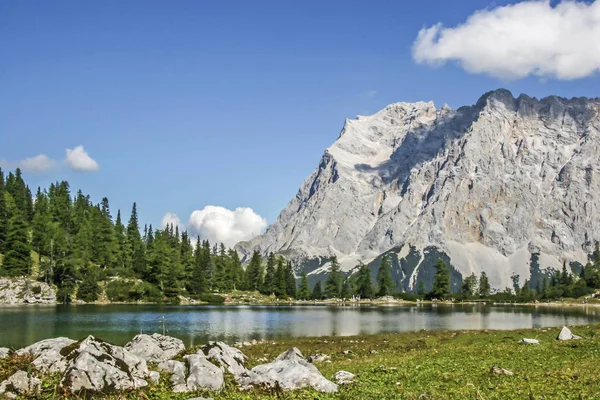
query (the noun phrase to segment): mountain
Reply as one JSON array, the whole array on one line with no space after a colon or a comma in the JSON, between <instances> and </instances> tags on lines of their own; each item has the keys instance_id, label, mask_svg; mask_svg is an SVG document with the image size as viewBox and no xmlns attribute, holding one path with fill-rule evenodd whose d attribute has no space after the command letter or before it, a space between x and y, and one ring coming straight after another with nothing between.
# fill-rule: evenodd
<instances>
[{"instance_id":1,"label":"mountain","mask_svg":"<svg viewBox=\"0 0 600 400\"><path fill-rule=\"evenodd\" d=\"M502 289L513 286L512 275L519 275L521 286L527 278L534 284L553 269L560 269L564 261L578 272L600 235L600 99L547 97L540 100L521 94L516 100L508 90L501 89L484 94L475 105L452 109L446 105L437 110L432 102L394 103L373 115L347 120L337 140L325 152L317 168L304 182L296 195L264 234L236 247L245 257L254 250L281 253L295 261L296 273L307 271L314 281L326 275L329 255L336 254L344 271L351 271L360 259L376 270L383 254L389 256L393 264L393 273L398 289L414 292L418 281L424 281L429 289L434 272L433 265L440 257L451 265L452 284L456 289L463 277L485 271L493 288Z\"/></svg>"}]
</instances>

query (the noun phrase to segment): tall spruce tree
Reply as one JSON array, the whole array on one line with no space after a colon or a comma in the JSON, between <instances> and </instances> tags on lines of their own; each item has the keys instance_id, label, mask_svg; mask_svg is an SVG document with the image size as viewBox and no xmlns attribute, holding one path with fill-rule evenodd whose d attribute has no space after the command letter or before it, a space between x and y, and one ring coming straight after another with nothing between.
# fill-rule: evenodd
<instances>
[{"instance_id":1,"label":"tall spruce tree","mask_svg":"<svg viewBox=\"0 0 600 400\"><path fill-rule=\"evenodd\" d=\"M254 251L249 264L246 271L246 277L248 286L248 290L255 291L259 291L262 287L263 282L263 278L262 257L258 251Z\"/></svg>"},{"instance_id":2,"label":"tall spruce tree","mask_svg":"<svg viewBox=\"0 0 600 400\"><path fill-rule=\"evenodd\" d=\"M29 275L31 266L31 246L28 239L28 228L25 219L20 210L15 208L11 213L12 215L9 221L8 226L6 244L6 249L2 265L3 273L9 276L16 276Z\"/></svg>"},{"instance_id":3,"label":"tall spruce tree","mask_svg":"<svg viewBox=\"0 0 600 400\"><path fill-rule=\"evenodd\" d=\"M297 298L301 300L306 300L310 299L311 295L311 293L308 284L307 273L303 272L301 275L300 283L297 292Z\"/></svg>"},{"instance_id":4,"label":"tall spruce tree","mask_svg":"<svg viewBox=\"0 0 600 400\"><path fill-rule=\"evenodd\" d=\"M394 286L391 274L391 267L387 255L382 258L381 264L378 271L377 278L378 291L377 294L379 296L386 296L392 293Z\"/></svg>"},{"instance_id":5,"label":"tall spruce tree","mask_svg":"<svg viewBox=\"0 0 600 400\"><path fill-rule=\"evenodd\" d=\"M471 275L463 279L463 281L460 292L465 298L469 298L474 295L475 295L477 287L477 278L476 276L473 272Z\"/></svg>"},{"instance_id":6,"label":"tall spruce tree","mask_svg":"<svg viewBox=\"0 0 600 400\"><path fill-rule=\"evenodd\" d=\"M353 294L352 285L351 286L350 281L347 277L342 284L341 294L341 298L346 300L352 298Z\"/></svg>"},{"instance_id":7,"label":"tall spruce tree","mask_svg":"<svg viewBox=\"0 0 600 400\"><path fill-rule=\"evenodd\" d=\"M478 290L479 297L484 298L489 296L491 291L491 286L488 279L487 274L483 271L482 270L479 281Z\"/></svg>"},{"instance_id":8,"label":"tall spruce tree","mask_svg":"<svg viewBox=\"0 0 600 400\"><path fill-rule=\"evenodd\" d=\"M320 279L314 286L311 294L311 298L314 300L321 300L325 297L324 296Z\"/></svg>"},{"instance_id":9,"label":"tall spruce tree","mask_svg":"<svg viewBox=\"0 0 600 400\"><path fill-rule=\"evenodd\" d=\"M337 259L337 255L333 255L330 260L331 266L330 273L325 285L325 295L329 298L339 298L341 293L342 275L340 271L340 265Z\"/></svg>"},{"instance_id":10,"label":"tall spruce tree","mask_svg":"<svg viewBox=\"0 0 600 400\"><path fill-rule=\"evenodd\" d=\"M289 261L285 263L285 274L286 288L286 292L287 296L292 298L296 298L297 293L296 286L296 281L291 262Z\"/></svg>"},{"instance_id":11,"label":"tall spruce tree","mask_svg":"<svg viewBox=\"0 0 600 400\"><path fill-rule=\"evenodd\" d=\"M5 252L8 224L8 217L6 201L6 194L4 175L2 170L0 167L0 254Z\"/></svg>"},{"instance_id":12,"label":"tall spruce tree","mask_svg":"<svg viewBox=\"0 0 600 400\"><path fill-rule=\"evenodd\" d=\"M131 215L127 225L126 236L126 261L128 265L126 267L131 269L137 277L143 277L146 273L144 249L139 228L139 224L137 212L137 204L133 203Z\"/></svg>"},{"instance_id":13,"label":"tall spruce tree","mask_svg":"<svg viewBox=\"0 0 600 400\"><path fill-rule=\"evenodd\" d=\"M449 270L443 261L440 259L435 263L436 272L433 283L432 291L430 293L430 298L444 298L448 297L451 293L450 288L450 275Z\"/></svg>"},{"instance_id":14,"label":"tall spruce tree","mask_svg":"<svg viewBox=\"0 0 600 400\"><path fill-rule=\"evenodd\" d=\"M127 276L130 274L125 274L126 270L126 241L125 228L122 222L120 209L119 211L118 209L114 229L115 255L115 264L118 272L123 276Z\"/></svg>"},{"instance_id":15,"label":"tall spruce tree","mask_svg":"<svg viewBox=\"0 0 600 400\"><path fill-rule=\"evenodd\" d=\"M371 272L367 266L361 262L358 266L359 270L358 273L356 294L362 298L369 299L373 298L375 293L372 283L371 276Z\"/></svg>"},{"instance_id":16,"label":"tall spruce tree","mask_svg":"<svg viewBox=\"0 0 600 400\"><path fill-rule=\"evenodd\" d=\"M274 292L278 296L285 296L287 293L286 272L285 268L285 264L284 260L282 256L278 256L276 260L275 284Z\"/></svg>"},{"instance_id":17,"label":"tall spruce tree","mask_svg":"<svg viewBox=\"0 0 600 400\"><path fill-rule=\"evenodd\" d=\"M264 281L262 288L262 292L267 295L270 295L274 293L276 289L276 277L275 260L275 256L273 252L270 252L267 258L266 270L265 274Z\"/></svg>"}]
</instances>

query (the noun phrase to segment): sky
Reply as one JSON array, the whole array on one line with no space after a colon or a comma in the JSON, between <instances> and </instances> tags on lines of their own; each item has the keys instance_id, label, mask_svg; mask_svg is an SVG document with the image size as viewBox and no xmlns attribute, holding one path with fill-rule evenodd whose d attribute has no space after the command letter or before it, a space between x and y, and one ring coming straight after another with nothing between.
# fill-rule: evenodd
<instances>
[{"instance_id":1,"label":"sky","mask_svg":"<svg viewBox=\"0 0 600 400\"><path fill-rule=\"evenodd\" d=\"M445 103L452 107L473 104L483 93L501 87L540 98L549 95L599 97L600 91L600 2L522 2L469 0L404 2L376 0L370 1L206 1L184 0L173 2L146 0L86 2L72 0L36 2L0 0L0 166L5 170L20 166L31 188L46 187L51 181L68 180L74 193L79 188L96 202L108 196L114 217L120 208L126 220L135 200L142 221L157 227L168 220L207 238L231 244L259 233L274 221L308 175L316 168L325 149L335 141L346 119L371 114L394 102L433 101L439 108Z\"/></svg>"}]
</instances>

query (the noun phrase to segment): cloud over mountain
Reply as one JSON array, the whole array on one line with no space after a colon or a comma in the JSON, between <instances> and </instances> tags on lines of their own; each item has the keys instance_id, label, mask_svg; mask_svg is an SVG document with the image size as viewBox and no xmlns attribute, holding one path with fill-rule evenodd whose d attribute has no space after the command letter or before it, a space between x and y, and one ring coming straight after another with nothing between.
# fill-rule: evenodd
<instances>
[{"instance_id":1,"label":"cloud over mountain","mask_svg":"<svg viewBox=\"0 0 600 400\"><path fill-rule=\"evenodd\" d=\"M598 72L600 67L600 1L589 3L574 1L564 1L553 7L549 1L525 1L517 4L475 11L464 23L454 27L444 27L441 23L421 29L413 45L412 54L417 63L438 66L452 60L470 73L485 74L504 79L515 79L534 76L564 80L583 78Z\"/></svg>"}]
</instances>

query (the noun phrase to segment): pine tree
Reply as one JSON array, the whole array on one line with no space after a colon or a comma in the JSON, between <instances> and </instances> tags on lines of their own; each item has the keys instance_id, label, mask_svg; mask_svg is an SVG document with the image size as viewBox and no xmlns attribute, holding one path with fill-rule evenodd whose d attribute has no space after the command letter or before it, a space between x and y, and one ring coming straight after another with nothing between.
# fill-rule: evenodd
<instances>
[{"instance_id":1,"label":"pine tree","mask_svg":"<svg viewBox=\"0 0 600 400\"><path fill-rule=\"evenodd\" d=\"M444 262L440 258L435 265L437 271L435 275L432 290L430 294L430 298L445 298L451 294L450 289L450 276L449 271Z\"/></svg>"},{"instance_id":2,"label":"pine tree","mask_svg":"<svg viewBox=\"0 0 600 400\"><path fill-rule=\"evenodd\" d=\"M424 295L426 292L425 284L424 281L420 280L417 287L418 287L417 292L420 295Z\"/></svg>"},{"instance_id":3,"label":"pine tree","mask_svg":"<svg viewBox=\"0 0 600 400\"><path fill-rule=\"evenodd\" d=\"M359 270L357 280L357 287L356 294L362 298L369 299L373 298L375 294L371 278L371 272L367 266L361 262L358 266Z\"/></svg>"},{"instance_id":4,"label":"pine tree","mask_svg":"<svg viewBox=\"0 0 600 400\"><path fill-rule=\"evenodd\" d=\"M351 285L349 279L345 279L342 285L341 294L341 298L346 300L352 298L353 294L352 286Z\"/></svg>"},{"instance_id":5,"label":"pine tree","mask_svg":"<svg viewBox=\"0 0 600 400\"><path fill-rule=\"evenodd\" d=\"M341 293L341 288L342 276L340 270L340 265L337 259L337 256L333 255L330 260L331 266L330 273L325 285L325 293L328 298L339 298Z\"/></svg>"},{"instance_id":6,"label":"pine tree","mask_svg":"<svg viewBox=\"0 0 600 400\"><path fill-rule=\"evenodd\" d=\"M297 293L296 292L296 281L293 270L292 265L290 261L288 261L285 265L285 274L286 288L286 292L287 296L292 298L296 298Z\"/></svg>"},{"instance_id":7,"label":"pine tree","mask_svg":"<svg viewBox=\"0 0 600 400\"><path fill-rule=\"evenodd\" d=\"M194 266L192 274L190 281L188 285L188 290L192 293L197 295L208 291L208 287L205 275L204 254L202 243L198 236L194 253Z\"/></svg>"},{"instance_id":8,"label":"pine tree","mask_svg":"<svg viewBox=\"0 0 600 400\"><path fill-rule=\"evenodd\" d=\"M254 251L249 264L246 271L246 274L248 286L248 290L255 291L259 291L262 287L263 282L262 261L262 257L258 251Z\"/></svg>"},{"instance_id":9,"label":"pine tree","mask_svg":"<svg viewBox=\"0 0 600 400\"><path fill-rule=\"evenodd\" d=\"M482 272L480 276L478 288L478 293L481 298L484 298L489 296L491 291L491 287L486 273Z\"/></svg>"},{"instance_id":10,"label":"pine tree","mask_svg":"<svg viewBox=\"0 0 600 400\"><path fill-rule=\"evenodd\" d=\"M282 256L278 256L276 260L275 284L274 291L277 296L286 296L287 292L286 274L284 260Z\"/></svg>"},{"instance_id":11,"label":"pine tree","mask_svg":"<svg viewBox=\"0 0 600 400\"><path fill-rule=\"evenodd\" d=\"M39 188L37 189L33 220L32 221L32 248L39 254L40 258L44 256L48 256L50 252L50 243L51 239L50 234L50 219L48 199L45 193Z\"/></svg>"},{"instance_id":12,"label":"pine tree","mask_svg":"<svg viewBox=\"0 0 600 400\"><path fill-rule=\"evenodd\" d=\"M127 226L126 235L126 267L131 269L138 277L143 277L146 273L145 258L143 244L140 234L136 203L133 203L131 215Z\"/></svg>"},{"instance_id":13,"label":"pine tree","mask_svg":"<svg viewBox=\"0 0 600 400\"><path fill-rule=\"evenodd\" d=\"M322 290L321 281L319 280L315 285L311 294L311 298L314 300L320 300L324 298Z\"/></svg>"},{"instance_id":14,"label":"pine tree","mask_svg":"<svg viewBox=\"0 0 600 400\"><path fill-rule=\"evenodd\" d=\"M303 300L307 300L312 297L311 296L310 290L308 285L307 274L306 272L302 272L301 277L300 284L298 288L297 298Z\"/></svg>"},{"instance_id":15,"label":"pine tree","mask_svg":"<svg viewBox=\"0 0 600 400\"><path fill-rule=\"evenodd\" d=\"M8 217L6 201L6 193L4 175L0 167L0 254L5 252L7 233L8 225Z\"/></svg>"},{"instance_id":16,"label":"pine tree","mask_svg":"<svg viewBox=\"0 0 600 400\"><path fill-rule=\"evenodd\" d=\"M377 296L386 296L390 294L394 290L394 286L391 274L391 267L387 256L383 256L377 275L378 291Z\"/></svg>"},{"instance_id":17,"label":"pine tree","mask_svg":"<svg viewBox=\"0 0 600 400\"><path fill-rule=\"evenodd\" d=\"M31 247L28 238L28 231L27 224L20 210L16 209L11 212L12 216L9 221L8 226L6 244L6 250L3 261L2 266L3 273L8 276L16 276L29 275L31 266Z\"/></svg>"},{"instance_id":18,"label":"pine tree","mask_svg":"<svg viewBox=\"0 0 600 400\"><path fill-rule=\"evenodd\" d=\"M471 275L465 278L464 277L463 283L461 289L461 294L467 298L471 297L472 296L476 293L477 285L477 278L476 276L473 272Z\"/></svg>"},{"instance_id":19,"label":"pine tree","mask_svg":"<svg viewBox=\"0 0 600 400\"><path fill-rule=\"evenodd\" d=\"M233 286L232 288L235 290L240 290L242 286L243 280L243 270L241 262L238 254L236 250L230 249L228 253L230 261L232 274L231 275L231 279Z\"/></svg>"},{"instance_id":20,"label":"pine tree","mask_svg":"<svg viewBox=\"0 0 600 400\"><path fill-rule=\"evenodd\" d=\"M83 279L79 286L77 290L77 298L86 302L93 302L97 300L100 293L101 289L98 283L98 274L95 267L88 267L83 275Z\"/></svg>"},{"instance_id":21,"label":"pine tree","mask_svg":"<svg viewBox=\"0 0 600 400\"><path fill-rule=\"evenodd\" d=\"M274 293L276 288L276 279L275 260L275 256L272 251L268 256L267 261L266 269L262 291L265 295L270 295Z\"/></svg>"}]
</instances>

